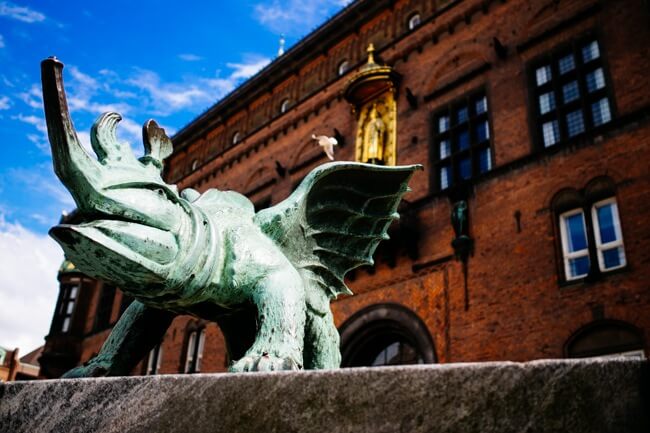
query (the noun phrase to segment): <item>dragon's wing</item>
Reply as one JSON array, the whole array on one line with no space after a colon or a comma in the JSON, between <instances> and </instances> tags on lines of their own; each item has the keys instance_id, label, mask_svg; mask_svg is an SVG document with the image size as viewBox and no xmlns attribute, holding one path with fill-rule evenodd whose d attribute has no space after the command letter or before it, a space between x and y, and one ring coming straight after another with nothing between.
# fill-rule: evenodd
<instances>
[{"instance_id":1,"label":"dragon's wing","mask_svg":"<svg viewBox=\"0 0 650 433\"><path fill-rule=\"evenodd\" d=\"M373 263L372 255L380 241L388 238L387 230L391 222L398 217L396 210L401 198L409 189L407 184L416 169L421 169L420 165L388 167L357 163L335 162L322 165L313 170L287 199L275 206L261 211L255 215L255 221L261 229L279 245L297 269L316 283L331 297L344 293L351 293L343 281L346 272L361 265Z\"/></svg>"}]
</instances>

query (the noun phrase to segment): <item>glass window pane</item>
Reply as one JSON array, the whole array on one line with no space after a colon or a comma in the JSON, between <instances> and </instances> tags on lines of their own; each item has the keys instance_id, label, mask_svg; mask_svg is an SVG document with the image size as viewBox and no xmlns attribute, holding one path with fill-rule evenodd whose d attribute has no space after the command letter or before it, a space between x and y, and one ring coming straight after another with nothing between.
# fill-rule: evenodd
<instances>
[{"instance_id":1,"label":"glass window pane","mask_svg":"<svg viewBox=\"0 0 650 433\"><path fill-rule=\"evenodd\" d=\"M449 116L440 116L438 120L438 132L440 133L445 132L449 129L450 123L450 121Z\"/></svg>"},{"instance_id":2,"label":"glass window pane","mask_svg":"<svg viewBox=\"0 0 650 433\"><path fill-rule=\"evenodd\" d=\"M596 208L597 217L601 243L604 244L618 240L617 235L614 218L613 207L613 203L609 203Z\"/></svg>"},{"instance_id":3,"label":"glass window pane","mask_svg":"<svg viewBox=\"0 0 650 433\"><path fill-rule=\"evenodd\" d=\"M78 287L79 286L73 286L70 290L70 296L68 296L72 299L75 299L77 295Z\"/></svg>"},{"instance_id":4,"label":"glass window pane","mask_svg":"<svg viewBox=\"0 0 650 433\"><path fill-rule=\"evenodd\" d=\"M75 304L74 300L72 300L67 303L66 315L67 313L68 315L72 314L74 308L74 304Z\"/></svg>"},{"instance_id":5,"label":"glass window pane","mask_svg":"<svg viewBox=\"0 0 650 433\"><path fill-rule=\"evenodd\" d=\"M458 110L457 111L457 115L456 120L457 118L457 124L465 123L468 119L468 109L467 107L463 107Z\"/></svg>"},{"instance_id":6,"label":"glass window pane","mask_svg":"<svg viewBox=\"0 0 650 433\"><path fill-rule=\"evenodd\" d=\"M575 252L583 250L587 248L587 241L583 213L581 212L564 218L568 244L566 248L568 252Z\"/></svg>"},{"instance_id":7,"label":"glass window pane","mask_svg":"<svg viewBox=\"0 0 650 433\"><path fill-rule=\"evenodd\" d=\"M461 159L458 164L459 175L463 180L470 179L472 175L472 170L471 159L468 157Z\"/></svg>"},{"instance_id":8,"label":"glass window pane","mask_svg":"<svg viewBox=\"0 0 650 433\"><path fill-rule=\"evenodd\" d=\"M575 68L575 64L573 54L570 54L561 58L559 61L559 68L560 74L564 74L574 69Z\"/></svg>"},{"instance_id":9,"label":"glass window pane","mask_svg":"<svg viewBox=\"0 0 650 433\"><path fill-rule=\"evenodd\" d=\"M555 107L555 98L553 92L547 92L549 93L542 94L539 98L540 114L545 114L556 108Z\"/></svg>"},{"instance_id":10,"label":"glass window pane","mask_svg":"<svg viewBox=\"0 0 650 433\"><path fill-rule=\"evenodd\" d=\"M420 24L421 20L421 19L419 14L415 14L410 18L408 22L408 26L409 30L412 30Z\"/></svg>"},{"instance_id":11,"label":"glass window pane","mask_svg":"<svg viewBox=\"0 0 650 433\"><path fill-rule=\"evenodd\" d=\"M440 150L440 158L441 160L446 158L450 156L451 152L451 147L450 140L443 140L439 142Z\"/></svg>"},{"instance_id":12,"label":"glass window pane","mask_svg":"<svg viewBox=\"0 0 650 433\"><path fill-rule=\"evenodd\" d=\"M469 132L467 131L464 131L460 132L457 139L458 149L459 151L467 149L470 145L470 141Z\"/></svg>"},{"instance_id":13,"label":"glass window pane","mask_svg":"<svg viewBox=\"0 0 650 433\"><path fill-rule=\"evenodd\" d=\"M586 45L582 49L582 54L584 63L587 63L592 60L596 59L600 56L599 47L597 41L593 41Z\"/></svg>"},{"instance_id":14,"label":"glass window pane","mask_svg":"<svg viewBox=\"0 0 650 433\"><path fill-rule=\"evenodd\" d=\"M592 114L594 126L598 126L608 122L611 120L611 113L608 100L606 97L596 102L591 105Z\"/></svg>"},{"instance_id":15,"label":"glass window pane","mask_svg":"<svg viewBox=\"0 0 650 433\"><path fill-rule=\"evenodd\" d=\"M557 120L552 120L554 121L548 122L543 124L543 137L545 148L555 144L559 141L559 126Z\"/></svg>"},{"instance_id":16,"label":"glass window pane","mask_svg":"<svg viewBox=\"0 0 650 433\"><path fill-rule=\"evenodd\" d=\"M62 332L64 333L68 332L70 325L70 318L65 316L62 327Z\"/></svg>"},{"instance_id":17,"label":"glass window pane","mask_svg":"<svg viewBox=\"0 0 650 433\"><path fill-rule=\"evenodd\" d=\"M490 136L489 131L489 125L487 120L486 120L479 123L476 128L476 133L478 143L488 140Z\"/></svg>"},{"instance_id":18,"label":"glass window pane","mask_svg":"<svg viewBox=\"0 0 650 433\"><path fill-rule=\"evenodd\" d=\"M618 247L602 251L602 254L604 270L619 267L623 264L624 256L622 247Z\"/></svg>"},{"instance_id":19,"label":"glass window pane","mask_svg":"<svg viewBox=\"0 0 650 433\"><path fill-rule=\"evenodd\" d=\"M577 81L573 81L563 86L562 90L563 92L563 97L564 103L567 103L577 99L580 95Z\"/></svg>"},{"instance_id":20,"label":"glass window pane","mask_svg":"<svg viewBox=\"0 0 650 433\"><path fill-rule=\"evenodd\" d=\"M482 173L486 172L490 170L492 166L491 157L491 148L481 149L479 156L479 169L481 173Z\"/></svg>"},{"instance_id":21,"label":"glass window pane","mask_svg":"<svg viewBox=\"0 0 650 433\"><path fill-rule=\"evenodd\" d=\"M601 67L591 72L586 75L586 81L588 90L590 93L605 87L605 80L603 70Z\"/></svg>"},{"instance_id":22,"label":"glass window pane","mask_svg":"<svg viewBox=\"0 0 650 433\"><path fill-rule=\"evenodd\" d=\"M585 276L589 273L589 256L583 256L578 258L572 259L569 260L569 268L570 276L574 278L578 277Z\"/></svg>"},{"instance_id":23,"label":"glass window pane","mask_svg":"<svg viewBox=\"0 0 650 433\"><path fill-rule=\"evenodd\" d=\"M440 187L441 189L445 189L449 187L451 182L450 181L450 174L449 167L447 166L442 166L440 170Z\"/></svg>"},{"instance_id":24,"label":"glass window pane","mask_svg":"<svg viewBox=\"0 0 650 433\"><path fill-rule=\"evenodd\" d=\"M551 70L550 65L546 65L541 67L536 70L536 80L537 86L540 86L550 81L552 76L551 74Z\"/></svg>"},{"instance_id":25,"label":"glass window pane","mask_svg":"<svg viewBox=\"0 0 650 433\"><path fill-rule=\"evenodd\" d=\"M487 112L487 100L485 96L483 96L483 97L476 101L475 108L476 114L481 114L485 112Z\"/></svg>"},{"instance_id":26,"label":"glass window pane","mask_svg":"<svg viewBox=\"0 0 650 433\"><path fill-rule=\"evenodd\" d=\"M572 137L581 133L585 131L583 115L581 109L567 114L566 118L569 136Z\"/></svg>"}]
</instances>

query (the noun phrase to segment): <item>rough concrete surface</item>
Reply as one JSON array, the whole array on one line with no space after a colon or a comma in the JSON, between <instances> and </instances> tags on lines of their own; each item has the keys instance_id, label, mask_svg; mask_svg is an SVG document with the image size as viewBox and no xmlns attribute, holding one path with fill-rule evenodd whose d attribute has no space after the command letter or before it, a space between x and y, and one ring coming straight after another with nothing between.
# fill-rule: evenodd
<instances>
[{"instance_id":1,"label":"rough concrete surface","mask_svg":"<svg viewBox=\"0 0 650 433\"><path fill-rule=\"evenodd\" d=\"M650 432L649 362L618 359L614 360L556 361L539 361L521 364L507 362L348 369L326 371L231 374L177 375L39 381L0 384L0 432L282 432L460 432L464 433L515 432L615 432Z\"/></svg>"}]
</instances>

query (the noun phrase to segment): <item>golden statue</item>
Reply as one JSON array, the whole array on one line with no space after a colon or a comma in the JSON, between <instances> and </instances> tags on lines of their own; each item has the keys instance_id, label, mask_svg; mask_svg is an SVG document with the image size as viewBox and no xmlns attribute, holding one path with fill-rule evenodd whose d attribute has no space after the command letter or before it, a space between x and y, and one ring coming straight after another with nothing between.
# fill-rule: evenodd
<instances>
[{"instance_id":1,"label":"golden statue","mask_svg":"<svg viewBox=\"0 0 650 433\"><path fill-rule=\"evenodd\" d=\"M397 112L396 87L400 76L389 66L377 64L374 57L375 47L371 43L368 48L368 62L354 76L348 83L344 91L345 98L350 102L357 117L357 125L355 149L355 161L383 165L397 165Z\"/></svg>"},{"instance_id":2,"label":"golden statue","mask_svg":"<svg viewBox=\"0 0 650 433\"><path fill-rule=\"evenodd\" d=\"M377 163L382 163L384 158L384 151L386 130L386 126L380 115L378 115L377 104L374 103L370 112L368 121L365 127L364 138L364 153L363 158L364 162Z\"/></svg>"}]
</instances>

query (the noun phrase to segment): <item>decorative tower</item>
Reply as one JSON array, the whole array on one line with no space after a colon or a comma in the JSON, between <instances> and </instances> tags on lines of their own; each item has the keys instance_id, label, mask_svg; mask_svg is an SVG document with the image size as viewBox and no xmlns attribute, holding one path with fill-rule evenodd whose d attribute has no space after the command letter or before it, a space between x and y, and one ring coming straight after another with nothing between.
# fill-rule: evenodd
<instances>
[{"instance_id":1,"label":"decorative tower","mask_svg":"<svg viewBox=\"0 0 650 433\"><path fill-rule=\"evenodd\" d=\"M399 76L390 66L376 64L374 57L374 47L371 43L367 49L368 55L368 61L353 77L347 85L344 91L345 98L353 107L353 111L357 117L357 125L355 151L355 161L384 165L396 165L397 161L396 143L397 139L397 116L396 95Z\"/></svg>"}]
</instances>

